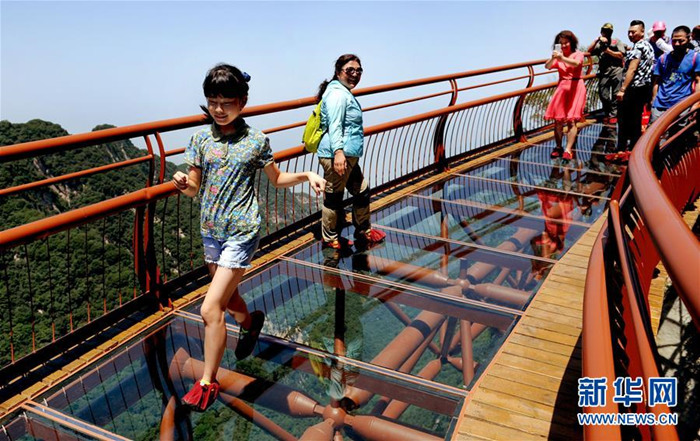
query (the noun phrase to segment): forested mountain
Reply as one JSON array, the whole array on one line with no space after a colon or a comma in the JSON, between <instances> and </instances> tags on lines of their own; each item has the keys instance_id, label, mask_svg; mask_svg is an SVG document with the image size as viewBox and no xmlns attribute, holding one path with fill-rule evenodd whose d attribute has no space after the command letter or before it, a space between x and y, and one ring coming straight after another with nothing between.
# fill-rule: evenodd
<instances>
[{"instance_id":1,"label":"forested mountain","mask_svg":"<svg viewBox=\"0 0 700 441\"><path fill-rule=\"evenodd\" d=\"M0 367L9 363L11 343L17 358L31 350L33 328L37 337L38 347L111 310L141 292L134 270L133 238L135 210L129 210L83 226L59 233L41 241L0 252ZM4 230L145 188L149 172L149 163L140 163L123 168L7 196L0 196L0 230ZM169 280L203 264L199 230L199 206L196 199L174 196L156 204L154 219L154 246L158 265L164 278ZM129 139L9 162L0 163L0 188L6 188L112 163L145 156L147 152L138 148ZM26 123L0 122L0 146L68 135L60 125L42 120L32 120ZM278 228L278 219L283 219L284 198L289 211L292 204L297 215L308 211L308 195L303 194L293 197L288 193L264 188L268 184L264 174L259 199L264 218L267 205L271 224L262 221L272 232ZM177 170L178 166L167 161L165 173L166 180ZM113 127L109 125L99 125L92 130L101 130Z\"/></svg>"}]
</instances>

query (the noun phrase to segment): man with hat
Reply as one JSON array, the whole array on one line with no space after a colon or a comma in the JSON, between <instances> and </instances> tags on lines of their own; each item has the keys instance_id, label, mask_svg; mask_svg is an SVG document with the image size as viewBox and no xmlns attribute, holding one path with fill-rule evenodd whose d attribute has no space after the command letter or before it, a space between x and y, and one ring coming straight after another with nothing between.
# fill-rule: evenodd
<instances>
[{"instance_id":1,"label":"man with hat","mask_svg":"<svg viewBox=\"0 0 700 441\"><path fill-rule=\"evenodd\" d=\"M605 23L601 28L599 37L589 46L588 51L591 55L599 57L598 74L598 92L603 107L604 117L604 123L610 123L615 124L617 121L617 104L616 95L621 85L625 50L624 44L617 39L612 39L613 27L612 23Z\"/></svg>"},{"instance_id":2,"label":"man with hat","mask_svg":"<svg viewBox=\"0 0 700 441\"><path fill-rule=\"evenodd\" d=\"M666 25L664 21L655 21L653 24L649 41L654 51L654 56L655 62L665 53L670 53L673 49L669 37L665 35Z\"/></svg>"}]
</instances>

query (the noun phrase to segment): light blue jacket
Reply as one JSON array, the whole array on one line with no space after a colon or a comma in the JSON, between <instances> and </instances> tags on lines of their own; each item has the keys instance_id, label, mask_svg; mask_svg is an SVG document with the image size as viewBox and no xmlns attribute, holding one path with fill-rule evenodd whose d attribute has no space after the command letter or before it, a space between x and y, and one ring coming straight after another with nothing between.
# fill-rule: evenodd
<instances>
[{"instance_id":1,"label":"light blue jacket","mask_svg":"<svg viewBox=\"0 0 700 441\"><path fill-rule=\"evenodd\" d=\"M317 153L318 157L325 158L333 158L335 150L343 149L346 157L361 157L363 153L363 144L364 138L362 112L360 105L350 90L337 80L333 80L328 85L322 97L321 114L321 125L327 129L320 142Z\"/></svg>"}]
</instances>

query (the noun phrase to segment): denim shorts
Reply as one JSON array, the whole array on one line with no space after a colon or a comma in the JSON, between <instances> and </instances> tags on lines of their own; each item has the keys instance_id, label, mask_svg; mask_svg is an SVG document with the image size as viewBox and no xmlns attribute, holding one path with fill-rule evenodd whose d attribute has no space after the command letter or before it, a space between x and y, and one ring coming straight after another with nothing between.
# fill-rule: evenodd
<instances>
[{"instance_id":1,"label":"denim shorts","mask_svg":"<svg viewBox=\"0 0 700 441\"><path fill-rule=\"evenodd\" d=\"M204 259L206 263L214 263L221 267L232 269L237 268L249 268L252 261L261 237L257 235L253 238L248 240L230 239L222 241L209 237L203 237L204 253Z\"/></svg>"}]
</instances>

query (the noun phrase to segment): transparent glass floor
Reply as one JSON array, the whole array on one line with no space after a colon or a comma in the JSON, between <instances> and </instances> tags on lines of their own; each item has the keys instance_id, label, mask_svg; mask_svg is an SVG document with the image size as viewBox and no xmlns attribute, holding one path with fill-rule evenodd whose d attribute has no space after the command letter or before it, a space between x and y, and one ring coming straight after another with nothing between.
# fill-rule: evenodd
<instances>
[{"instance_id":1,"label":"transparent glass floor","mask_svg":"<svg viewBox=\"0 0 700 441\"><path fill-rule=\"evenodd\" d=\"M554 264L602 213L621 170L602 161L609 134L598 125L582 129L574 161L550 160L551 143L538 144L473 169L452 173L440 183L416 190L372 215L372 223L387 233L386 242L367 249L331 250L315 242L281 257L248 275L239 288L250 310L261 310L266 316L262 334L251 356L239 362L234 355L239 326L227 316L227 347L218 376L222 387L220 397L206 413L190 412L179 401L202 373L204 326L199 314L200 300L175 313L143 335L85 369L0 421L0 441L44 439L224 439L247 440L284 439L414 439L437 440L451 436L464 400L520 318ZM343 234L352 238L351 226Z\"/></svg>"}]
</instances>

